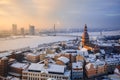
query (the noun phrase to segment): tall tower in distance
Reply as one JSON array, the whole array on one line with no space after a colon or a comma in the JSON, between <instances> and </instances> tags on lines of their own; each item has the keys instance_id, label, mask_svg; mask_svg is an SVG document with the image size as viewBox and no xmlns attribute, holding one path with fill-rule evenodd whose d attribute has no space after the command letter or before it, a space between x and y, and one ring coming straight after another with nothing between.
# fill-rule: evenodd
<instances>
[{"instance_id":1,"label":"tall tower in distance","mask_svg":"<svg viewBox=\"0 0 120 80\"><path fill-rule=\"evenodd\" d=\"M84 46L88 44L89 44L89 35L87 31L87 25L85 23L84 30L84 31L82 35L82 46Z\"/></svg>"},{"instance_id":2,"label":"tall tower in distance","mask_svg":"<svg viewBox=\"0 0 120 80\"><path fill-rule=\"evenodd\" d=\"M21 28L21 35L25 36L23 35L25 35L25 31L24 28Z\"/></svg>"},{"instance_id":3,"label":"tall tower in distance","mask_svg":"<svg viewBox=\"0 0 120 80\"><path fill-rule=\"evenodd\" d=\"M29 25L29 34L31 35L35 35L35 26L31 25Z\"/></svg>"},{"instance_id":4,"label":"tall tower in distance","mask_svg":"<svg viewBox=\"0 0 120 80\"><path fill-rule=\"evenodd\" d=\"M56 27L54 23L54 36L56 36Z\"/></svg>"},{"instance_id":5,"label":"tall tower in distance","mask_svg":"<svg viewBox=\"0 0 120 80\"><path fill-rule=\"evenodd\" d=\"M17 25L16 24L12 24L12 33L13 35L17 35Z\"/></svg>"}]
</instances>

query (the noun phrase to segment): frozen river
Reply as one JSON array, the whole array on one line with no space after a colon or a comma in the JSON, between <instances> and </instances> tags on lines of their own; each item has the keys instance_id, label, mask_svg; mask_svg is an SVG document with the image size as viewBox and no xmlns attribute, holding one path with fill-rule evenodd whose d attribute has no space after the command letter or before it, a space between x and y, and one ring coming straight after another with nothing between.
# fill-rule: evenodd
<instances>
[{"instance_id":1,"label":"frozen river","mask_svg":"<svg viewBox=\"0 0 120 80\"><path fill-rule=\"evenodd\" d=\"M16 49L27 47L29 46L30 47L36 47L40 44L48 43L60 41L64 41L68 40L75 39L75 37L69 36L28 36L24 37L26 38L22 37L18 36L20 37L14 37L6 39L0 39L0 51L8 50L13 49L11 50ZM120 30L116 31L107 31L109 32L105 31L107 32L102 32L102 35L120 35ZM102 36L100 34L100 32L88 32L90 37ZM67 35L80 36L83 34L81 33L72 33L66 34L68 33L64 34L59 34L62 35Z\"/></svg>"},{"instance_id":2,"label":"frozen river","mask_svg":"<svg viewBox=\"0 0 120 80\"><path fill-rule=\"evenodd\" d=\"M7 39L0 39L0 51L17 49L26 47L30 46L28 47L36 47L40 44L48 43L60 41L64 41L68 40L75 39L75 37L59 36L28 36L24 37L14 37Z\"/></svg>"}]
</instances>

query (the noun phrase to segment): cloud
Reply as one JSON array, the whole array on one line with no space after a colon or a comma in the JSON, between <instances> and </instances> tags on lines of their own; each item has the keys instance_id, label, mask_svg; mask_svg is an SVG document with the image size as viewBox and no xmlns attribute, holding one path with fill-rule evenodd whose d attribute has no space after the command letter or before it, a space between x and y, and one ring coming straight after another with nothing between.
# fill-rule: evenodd
<instances>
[{"instance_id":1,"label":"cloud","mask_svg":"<svg viewBox=\"0 0 120 80\"><path fill-rule=\"evenodd\" d=\"M120 4L120 0L0 0L0 20L2 20L2 23L1 22L0 25L1 28L1 24L4 23L6 22L4 21L9 21L8 25L7 23L6 26L12 25L10 24L15 23L21 26L27 26L25 25L33 24L37 26L45 26L42 28L46 28L49 26L53 26L54 23L58 24L59 22L59 25L64 27L67 26L78 26L88 23L88 25L94 25L90 28L94 27L93 28L99 25L108 25L109 22L115 22L116 25L120 25L120 23L114 21L120 20L120 19L113 17L120 16L120 8L119 10ZM9 27L5 27L7 28ZM112 24L111 25L112 27Z\"/></svg>"}]
</instances>

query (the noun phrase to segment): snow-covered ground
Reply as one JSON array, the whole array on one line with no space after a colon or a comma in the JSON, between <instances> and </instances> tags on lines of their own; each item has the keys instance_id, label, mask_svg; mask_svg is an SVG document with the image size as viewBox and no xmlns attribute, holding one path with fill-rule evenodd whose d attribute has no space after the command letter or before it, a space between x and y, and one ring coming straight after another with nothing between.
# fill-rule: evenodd
<instances>
[{"instance_id":1,"label":"snow-covered ground","mask_svg":"<svg viewBox=\"0 0 120 80\"><path fill-rule=\"evenodd\" d=\"M59 36L26 36L25 38L23 37L15 37L8 39L0 40L0 51L17 49L26 47L30 46L28 47L36 47L40 44L48 43L60 41L64 41L68 40L75 39L75 37Z\"/></svg>"}]
</instances>

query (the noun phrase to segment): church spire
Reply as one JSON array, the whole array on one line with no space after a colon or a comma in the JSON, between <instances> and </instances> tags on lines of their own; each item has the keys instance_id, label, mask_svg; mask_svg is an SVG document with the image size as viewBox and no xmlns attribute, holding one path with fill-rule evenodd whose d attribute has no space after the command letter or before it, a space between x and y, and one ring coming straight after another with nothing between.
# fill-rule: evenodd
<instances>
[{"instance_id":1,"label":"church spire","mask_svg":"<svg viewBox=\"0 0 120 80\"><path fill-rule=\"evenodd\" d=\"M89 44L89 34L87 32L87 25L85 23L84 30L84 31L82 35L82 44L83 46L87 44Z\"/></svg>"},{"instance_id":2,"label":"church spire","mask_svg":"<svg viewBox=\"0 0 120 80\"><path fill-rule=\"evenodd\" d=\"M85 24L84 31L85 32L87 32L87 24Z\"/></svg>"}]
</instances>

